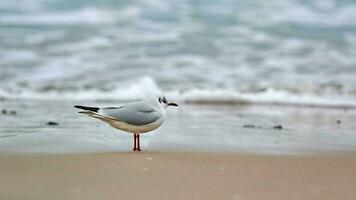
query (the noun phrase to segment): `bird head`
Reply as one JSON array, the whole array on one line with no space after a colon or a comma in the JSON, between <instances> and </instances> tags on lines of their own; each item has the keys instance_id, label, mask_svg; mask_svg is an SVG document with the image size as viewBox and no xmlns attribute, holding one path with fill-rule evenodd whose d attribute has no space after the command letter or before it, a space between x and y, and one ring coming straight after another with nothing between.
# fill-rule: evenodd
<instances>
[{"instance_id":1,"label":"bird head","mask_svg":"<svg viewBox=\"0 0 356 200\"><path fill-rule=\"evenodd\" d=\"M166 97L162 95L158 97L158 102L165 108L169 106L178 106L176 103L168 101Z\"/></svg>"}]
</instances>

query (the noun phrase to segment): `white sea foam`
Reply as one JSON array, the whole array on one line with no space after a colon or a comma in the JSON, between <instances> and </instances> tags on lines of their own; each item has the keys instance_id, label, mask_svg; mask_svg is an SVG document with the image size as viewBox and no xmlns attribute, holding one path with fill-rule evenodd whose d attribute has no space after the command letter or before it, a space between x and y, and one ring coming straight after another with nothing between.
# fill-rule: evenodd
<instances>
[{"instance_id":1,"label":"white sea foam","mask_svg":"<svg viewBox=\"0 0 356 200\"><path fill-rule=\"evenodd\" d=\"M63 52L63 53L71 51L76 51L87 50L102 47L108 47L112 44L110 42L107 38L101 37L93 37L82 41L74 42L69 42L65 43L50 47L48 50L49 52L54 53L58 53Z\"/></svg>"},{"instance_id":2,"label":"white sea foam","mask_svg":"<svg viewBox=\"0 0 356 200\"><path fill-rule=\"evenodd\" d=\"M25 12L29 12L38 11L42 9L43 9L43 0L12 0L10 1L0 1L0 9L9 10L15 10Z\"/></svg>"},{"instance_id":3,"label":"white sea foam","mask_svg":"<svg viewBox=\"0 0 356 200\"><path fill-rule=\"evenodd\" d=\"M303 25L312 25L320 27L328 27L351 26L355 25L354 21L356 20L356 5L353 3L341 3L331 0L325 0L311 1L309 4L304 1L292 1L268 1L261 3L262 6L258 12L254 12L247 9L241 11L239 15L243 18L242 19L254 24L261 26L266 26L278 24L293 23Z\"/></svg>"},{"instance_id":4,"label":"white sea foam","mask_svg":"<svg viewBox=\"0 0 356 200\"><path fill-rule=\"evenodd\" d=\"M65 36L65 32L63 31L49 31L45 33L46 34L40 33L27 35L24 37L24 41L26 44L35 45L39 45L48 42L52 40L61 40Z\"/></svg>"},{"instance_id":5,"label":"white sea foam","mask_svg":"<svg viewBox=\"0 0 356 200\"><path fill-rule=\"evenodd\" d=\"M115 17L114 12L87 7L88 8L83 8L79 10L74 11L58 12L54 12L44 13L44 12L36 14L31 13L29 14L22 14L20 15L16 14L12 14L4 15L0 17L0 23L6 24L27 25L65 25L88 24L95 24L110 23L115 22Z\"/></svg>"},{"instance_id":6,"label":"white sea foam","mask_svg":"<svg viewBox=\"0 0 356 200\"><path fill-rule=\"evenodd\" d=\"M229 89L192 89L187 91L181 92L176 91L168 92L168 95L176 99L187 102L192 103L205 103L222 104L226 103L231 104L237 103L248 104L271 104L286 105L305 106L328 107L356 107L356 99L348 97L343 98L337 97L324 97L304 94L304 95L299 94L295 94L285 91L279 91L274 89L270 89L266 91L257 93L244 93Z\"/></svg>"},{"instance_id":7,"label":"white sea foam","mask_svg":"<svg viewBox=\"0 0 356 200\"><path fill-rule=\"evenodd\" d=\"M162 94L162 92L153 79L149 77L144 77L139 80L126 87L119 87L111 91L103 91L90 89L86 90L76 91L68 91L64 92L56 91L49 91L41 92L37 91L25 90L18 91L14 93L8 91L0 90L0 97L5 98L19 98L41 100L97 100L109 100L126 101L142 99L150 96Z\"/></svg>"},{"instance_id":8,"label":"white sea foam","mask_svg":"<svg viewBox=\"0 0 356 200\"><path fill-rule=\"evenodd\" d=\"M253 93L245 92L241 92L231 89L198 89L198 88L182 91L176 90L166 91L162 91L151 77L143 77L143 78L132 84L126 87L119 87L110 91L88 90L59 92L57 91L39 92L29 91L23 91L15 93L10 93L0 89L0 98L16 98L50 100L76 100L93 101L97 100L110 101L129 101L136 100L155 95L164 94L169 98L179 102L198 104L268 104L300 106L327 107L352 108L356 108L356 97L319 96L304 94L295 94L285 91L272 89L272 88L262 92Z\"/></svg>"},{"instance_id":9,"label":"white sea foam","mask_svg":"<svg viewBox=\"0 0 356 200\"><path fill-rule=\"evenodd\" d=\"M22 63L34 61L37 57L36 53L34 51L17 49L15 50L11 50L0 52L0 57L2 60L2 62L6 62L15 63L24 62Z\"/></svg>"}]
</instances>

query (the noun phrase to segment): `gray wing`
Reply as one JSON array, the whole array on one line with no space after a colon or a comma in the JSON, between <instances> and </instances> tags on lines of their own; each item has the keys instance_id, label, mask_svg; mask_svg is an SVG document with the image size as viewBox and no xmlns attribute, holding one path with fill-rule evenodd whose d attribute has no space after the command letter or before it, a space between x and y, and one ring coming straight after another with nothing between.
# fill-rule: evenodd
<instances>
[{"instance_id":1,"label":"gray wing","mask_svg":"<svg viewBox=\"0 0 356 200\"><path fill-rule=\"evenodd\" d=\"M151 106L142 102L137 102L129 104L119 107L100 108L99 113L116 119L120 121L123 121L130 124L139 126L142 125L146 125L154 122L160 118L160 113L158 112Z\"/></svg>"}]
</instances>

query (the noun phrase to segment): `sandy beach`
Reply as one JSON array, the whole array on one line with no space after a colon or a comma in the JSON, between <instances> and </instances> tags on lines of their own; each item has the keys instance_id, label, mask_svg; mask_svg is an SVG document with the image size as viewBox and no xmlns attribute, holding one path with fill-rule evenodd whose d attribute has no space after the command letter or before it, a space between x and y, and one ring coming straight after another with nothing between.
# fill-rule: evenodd
<instances>
[{"instance_id":1,"label":"sandy beach","mask_svg":"<svg viewBox=\"0 0 356 200\"><path fill-rule=\"evenodd\" d=\"M308 199L344 199L354 199L356 192L353 188L356 184L356 138L354 134L355 126L355 110L287 107L280 106L218 105L182 105L179 110L168 110L169 117L162 127L152 133L142 136L142 153L132 153L132 135L115 130L99 121L77 114L73 107L77 102L51 101L3 101L3 106L14 113L1 114L0 151L0 199L9 200L84 199L88 200L95 199L213 199L251 200ZM113 102L88 102L87 104L113 105ZM57 125L47 125L51 120ZM273 127L281 124L280 128Z\"/></svg>"},{"instance_id":2,"label":"sandy beach","mask_svg":"<svg viewBox=\"0 0 356 200\"><path fill-rule=\"evenodd\" d=\"M226 154L199 153L149 152L135 153L129 152L117 152L113 153L84 154L70 155L0 155L0 199L31 199L35 200L48 199L109 199L148 199L209 199L213 200L220 199L261 199L268 200L291 199L318 199L322 200L333 199L354 199L356 192L354 188L356 181L356 155L308 156L276 156L230 153Z\"/></svg>"},{"instance_id":3,"label":"sandy beach","mask_svg":"<svg viewBox=\"0 0 356 200\"><path fill-rule=\"evenodd\" d=\"M285 0L281 1L235 0L184 1L180 0L107 0L0 0L0 200L356 200L356 0ZM92 116L104 115L105 121L112 121L111 126L98 119L87 116L77 108L86 109L96 113L86 113ZM133 152L134 138L132 133L139 133L141 152ZM139 100L145 103L124 105Z\"/></svg>"}]
</instances>

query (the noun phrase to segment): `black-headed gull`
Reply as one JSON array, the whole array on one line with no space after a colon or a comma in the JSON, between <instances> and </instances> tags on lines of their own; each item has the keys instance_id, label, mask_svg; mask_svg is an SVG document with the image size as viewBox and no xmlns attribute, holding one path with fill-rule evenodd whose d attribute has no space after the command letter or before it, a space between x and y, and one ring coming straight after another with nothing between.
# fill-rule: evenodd
<instances>
[{"instance_id":1,"label":"black-headed gull","mask_svg":"<svg viewBox=\"0 0 356 200\"><path fill-rule=\"evenodd\" d=\"M167 101L166 97L162 96L159 96L136 102L129 103L118 107L106 107L104 108L83 106L77 105L73 107L84 110L79 112L101 120L108 123L108 124L117 129L125 131L134 134L134 151L141 151L140 144L140 134L148 132L153 130L159 127L164 122L166 114L165 108L169 106L179 106L175 103Z\"/></svg>"}]
</instances>

